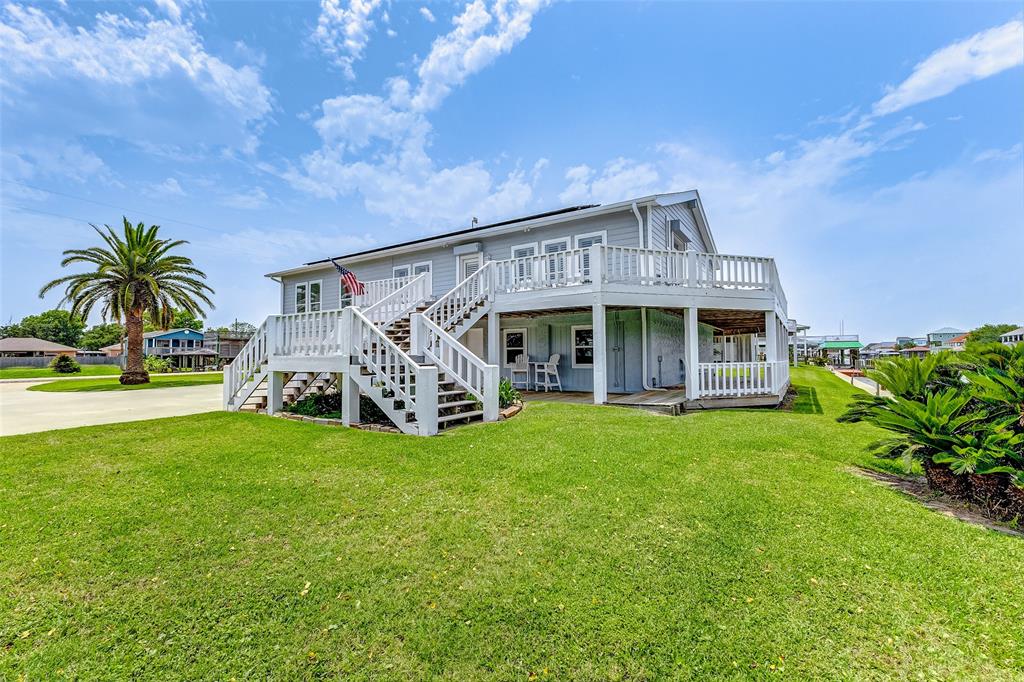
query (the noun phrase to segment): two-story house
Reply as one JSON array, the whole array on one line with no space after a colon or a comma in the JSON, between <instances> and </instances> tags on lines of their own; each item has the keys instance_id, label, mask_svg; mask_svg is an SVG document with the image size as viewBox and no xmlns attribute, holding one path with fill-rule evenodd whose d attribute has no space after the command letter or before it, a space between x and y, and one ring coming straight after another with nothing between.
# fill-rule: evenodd
<instances>
[{"instance_id":1,"label":"two-story house","mask_svg":"<svg viewBox=\"0 0 1024 682\"><path fill-rule=\"evenodd\" d=\"M358 393L368 394L406 433L430 434L449 424L497 417L497 384L502 375L523 385L591 393L594 404L602 404L640 392L673 391L684 408L778 404L788 385L788 306L774 261L769 257L719 254L697 191L648 196L606 205L579 206L454 231L313 262L267 275L279 284L280 313L267 319L225 373L225 409L278 409L310 390L341 390L345 422L358 421ZM365 286L364 294L349 297L332 260L352 271Z\"/></svg>"}]
</instances>

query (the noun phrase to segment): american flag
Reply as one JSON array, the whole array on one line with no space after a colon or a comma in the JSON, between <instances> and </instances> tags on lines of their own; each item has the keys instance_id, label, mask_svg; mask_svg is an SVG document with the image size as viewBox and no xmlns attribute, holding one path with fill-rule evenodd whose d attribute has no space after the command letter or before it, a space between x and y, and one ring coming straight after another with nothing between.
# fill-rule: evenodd
<instances>
[{"instance_id":1,"label":"american flag","mask_svg":"<svg viewBox=\"0 0 1024 682\"><path fill-rule=\"evenodd\" d=\"M357 278L353 272L331 259L331 262L337 270L341 278L344 288L352 295L363 295L365 292L365 287Z\"/></svg>"}]
</instances>

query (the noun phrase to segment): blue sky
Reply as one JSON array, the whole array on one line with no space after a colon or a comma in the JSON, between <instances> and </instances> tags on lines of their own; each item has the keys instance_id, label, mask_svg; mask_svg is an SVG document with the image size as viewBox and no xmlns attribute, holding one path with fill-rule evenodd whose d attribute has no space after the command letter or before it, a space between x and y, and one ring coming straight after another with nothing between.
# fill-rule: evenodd
<instances>
[{"instance_id":1,"label":"blue sky","mask_svg":"<svg viewBox=\"0 0 1024 682\"><path fill-rule=\"evenodd\" d=\"M777 257L792 315L819 333L859 332L866 341L997 321L1024 322L1024 30L1019 3L637 3L555 2L389 3L382 0L303 2L213 2L161 0L147 3L7 3L0 10L2 109L2 318L6 322L57 304L60 295L37 299L39 285L58 274L61 250L95 242L87 223L117 223L121 216L161 224L168 235L191 240L187 249L217 292L212 323L259 319L275 311L276 289L262 274L339 253L460 227L581 202L609 202L660 191L700 189L721 252Z\"/></svg>"}]
</instances>

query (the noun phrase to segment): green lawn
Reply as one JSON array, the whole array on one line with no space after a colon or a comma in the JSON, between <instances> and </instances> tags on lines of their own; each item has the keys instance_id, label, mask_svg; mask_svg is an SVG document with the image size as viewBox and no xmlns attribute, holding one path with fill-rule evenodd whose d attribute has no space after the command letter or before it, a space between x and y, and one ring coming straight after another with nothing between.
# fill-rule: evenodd
<instances>
[{"instance_id":1,"label":"green lawn","mask_svg":"<svg viewBox=\"0 0 1024 682\"><path fill-rule=\"evenodd\" d=\"M114 365L81 365L82 372L73 374L65 374L57 373L48 368L13 367L0 369L0 379L39 378L77 377L82 376L99 376L120 375L121 369Z\"/></svg>"},{"instance_id":2,"label":"green lawn","mask_svg":"<svg viewBox=\"0 0 1024 682\"><path fill-rule=\"evenodd\" d=\"M207 374L178 375L172 374L162 375L152 374L150 384L120 385L118 378L86 379L79 381L58 381L30 386L27 390L32 391L55 392L83 392L137 390L180 387L210 384L218 384L223 382L223 374L219 372L211 372Z\"/></svg>"},{"instance_id":3,"label":"green lawn","mask_svg":"<svg viewBox=\"0 0 1024 682\"><path fill-rule=\"evenodd\" d=\"M334 428L255 415L222 413L0 438L0 678L146 679L363 678L536 679L793 678L1020 679L1024 676L1024 541L958 522L850 472L850 465L870 462L861 447L879 434L867 425L838 425L833 419L853 389L820 369L799 369L799 412L718 411L673 418L620 408L535 403L509 422L464 427L431 440Z\"/></svg>"}]
</instances>

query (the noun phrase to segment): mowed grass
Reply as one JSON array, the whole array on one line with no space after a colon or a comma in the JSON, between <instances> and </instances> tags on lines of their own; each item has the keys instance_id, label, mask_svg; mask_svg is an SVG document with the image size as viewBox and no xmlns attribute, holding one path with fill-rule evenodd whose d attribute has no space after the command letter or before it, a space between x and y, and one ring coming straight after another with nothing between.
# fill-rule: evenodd
<instances>
[{"instance_id":1,"label":"mowed grass","mask_svg":"<svg viewBox=\"0 0 1024 682\"><path fill-rule=\"evenodd\" d=\"M67 374L58 373L47 367L42 368L18 367L0 368L0 379L43 378L60 378L86 376L98 376L121 375L121 369L114 365L81 365L81 373Z\"/></svg>"},{"instance_id":2,"label":"mowed grass","mask_svg":"<svg viewBox=\"0 0 1024 682\"><path fill-rule=\"evenodd\" d=\"M177 375L173 374L163 375L154 374L150 375L150 384L121 385L118 378L84 379L79 381L58 381L30 386L27 390L31 391L54 392L81 392L143 390L163 388L170 388L223 383L223 374L219 372L213 372L206 374Z\"/></svg>"},{"instance_id":3,"label":"mowed grass","mask_svg":"<svg viewBox=\"0 0 1024 682\"><path fill-rule=\"evenodd\" d=\"M879 434L867 425L839 425L833 419L854 390L820 369L794 371L802 392L799 411L718 411L673 418L620 408L534 403L509 422L462 428L432 439L363 432L244 414L214 414L0 438L0 678L176 679L331 678L378 679L497 679L830 678L1019 679L1024 676L1024 542L931 512L916 502L850 472L851 464L871 463L861 448Z\"/></svg>"}]
</instances>

